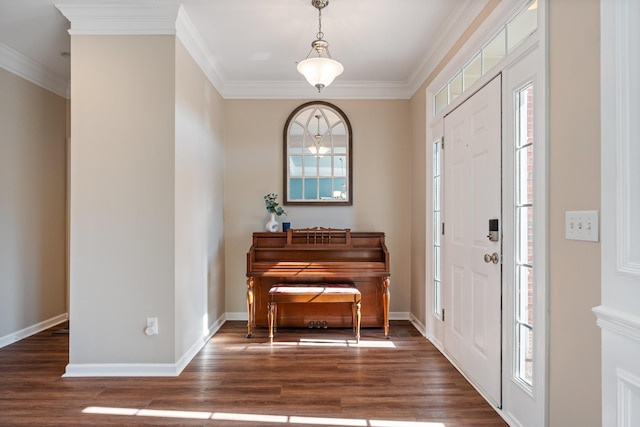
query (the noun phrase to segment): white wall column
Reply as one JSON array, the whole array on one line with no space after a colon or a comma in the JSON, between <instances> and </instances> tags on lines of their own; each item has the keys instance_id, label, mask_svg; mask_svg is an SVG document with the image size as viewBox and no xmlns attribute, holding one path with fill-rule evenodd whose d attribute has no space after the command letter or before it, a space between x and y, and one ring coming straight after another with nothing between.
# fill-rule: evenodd
<instances>
[{"instance_id":1,"label":"white wall column","mask_svg":"<svg viewBox=\"0 0 640 427\"><path fill-rule=\"evenodd\" d=\"M71 22L72 48L71 114L70 301L71 332L68 376L141 375L178 375L224 321L224 300L223 159L223 100L214 85L207 66L211 60L185 11L176 5L83 5L58 7ZM148 317L159 319L158 335L144 334Z\"/></svg>"},{"instance_id":2,"label":"white wall column","mask_svg":"<svg viewBox=\"0 0 640 427\"><path fill-rule=\"evenodd\" d=\"M131 28L122 28L120 10L85 6L77 8L69 6L60 9L71 21L71 58L70 253L70 360L66 375L148 375L175 374L175 283L174 222L175 192L175 35L176 8L125 9L123 13L141 17L138 22L126 22ZM147 317L158 317L160 334L149 337L144 333ZM156 27L146 26L152 20Z\"/></svg>"},{"instance_id":3,"label":"white wall column","mask_svg":"<svg viewBox=\"0 0 640 427\"><path fill-rule=\"evenodd\" d=\"M601 219L602 261L602 304L594 309L598 324L602 329L602 427L614 426L627 427L640 425L640 296L640 199L638 191L640 187L640 170L636 167L640 160L640 145L637 140L640 128L637 118L640 114L640 86L637 77L640 72L640 30L636 24L640 18L640 4L634 0L601 0L601 155L602 214Z\"/></svg>"}]
</instances>

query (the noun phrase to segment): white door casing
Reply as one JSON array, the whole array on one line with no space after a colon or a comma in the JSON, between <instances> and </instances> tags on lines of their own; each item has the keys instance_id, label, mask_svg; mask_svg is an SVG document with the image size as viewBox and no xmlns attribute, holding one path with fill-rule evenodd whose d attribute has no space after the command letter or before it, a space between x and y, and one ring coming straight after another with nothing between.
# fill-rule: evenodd
<instances>
[{"instance_id":1,"label":"white door casing","mask_svg":"<svg viewBox=\"0 0 640 427\"><path fill-rule=\"evenodd\" d=\"M445 309L444 348L448 355L481 393L496 407L501 407L501 241L489 241L489 219L497 219L501 225L501 78L500 74L445 117L444 124L444 218L445 230L443 242L443 305ZM485 260L496 253L498 263Z\"/></svg>"}]
</instances>

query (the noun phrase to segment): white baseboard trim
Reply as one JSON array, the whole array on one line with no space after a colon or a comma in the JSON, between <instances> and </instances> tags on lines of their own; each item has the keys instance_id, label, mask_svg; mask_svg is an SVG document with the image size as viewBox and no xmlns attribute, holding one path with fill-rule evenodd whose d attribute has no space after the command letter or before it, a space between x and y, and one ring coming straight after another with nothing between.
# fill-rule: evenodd
<instances>
[{"instance_id":1,"label":"white baseboard trim","mask_svg":"<svg viewBox=\"0 0 640 427\"><path fill-rule=\"evenodd\" d=\"M247 312L227 312L226 315L226 320L233 321L248 321L248 316ZM406 312L389 312L389 320L411 320L410 313Z\"/></svg>"},{"instance_id":2,"label":"white baseboard trim","mask_svg":"<svg viewBox=\"0 0 640 427\"><path fill-rule=\"evenodd\" d=\"M230 321L248 321L248 313L245 311L241 312L227 312L226 315L226 319Z\"/></svg>"},{"instance_id":3,"label":"white baseboard trim","mask_svg":"<svg viewBox=\"0 0 640 427\"><path fill-rule=\"evenodd\" d=\"M0 337L0 348L4 347L50 328L68 320L68 313L64 313L36 324L7 335Z\"/></svg>"},{"instance_id":4,"label":"white baseboard trim","mask_svg":"<svg viewBox=\"0 0 640 427\"><path fill-rule=\"evenodd\" d=\"M417 317L410 313L410 317L409 319L410 321L419 332L425 337L426 337L426 326L421 323Z\"/></svg>"},{"instance_id":5,"label":"white baseboard trim","mask_svg":"<svg viewBox=\"0 0 640 427\"><path fill-rule=\"evenodd\" d=\"M226 320L226 315L224 314L209 326L207 334L204 335L191 346L176 363L121 363L87 364L73 364L69 363L66 367L63 377L163 377L178 376L206 344L213 335L219 330Z\"/></svg>"},{"instance_id":6,"label":"white baseboard trim","mask_svg":"<svg viewBox=\"0 0 640 427\"><path fill-rule=\"evenodd\" d=\"M408 312L390 312L389 315L389 320L410 320L410 313Z\"/></svg>"},{"instance_id":7,"label":"white baseboard trim","mask_svg":"<svg viewBox=\"0 0 640 427\"><path fill-rule=\"evenodd\" d=\"M178 368L177 364L167 363L126 363L84 364L70 364L66 366L65 372L61 377L163 377L178 376L180 372Z\"/></svg>"},{"instance_id":8,"label":"white baseboard trim","mask_svg":"<svg viewBox=\"0 0 640 427\"><path fill-rule=\"evenodd\" d=\"M178 360L176 370L178 375L183 371L190 362L199 352L206 344L218 331L225 322L225 314L221 316L209 326L207 334L200 339L195 342L187 352Z\"/></svg>"}]
</instances>

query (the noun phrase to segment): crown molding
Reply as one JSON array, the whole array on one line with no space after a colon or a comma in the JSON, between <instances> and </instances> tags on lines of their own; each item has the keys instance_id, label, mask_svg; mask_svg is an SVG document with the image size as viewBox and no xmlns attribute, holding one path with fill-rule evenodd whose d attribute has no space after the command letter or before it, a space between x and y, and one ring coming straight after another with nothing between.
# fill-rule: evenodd
<instances>
[{"instance_id":1,"label":"crown molding","mask_svg":"<svg viewBox=\"0 0 640 427\"><path fill-rule=\"evenodd\" d=\"M197 64L222 97L228 99L410 99L437 65L442 58L489 0L478 1L472 8L459 7L452 15L447 28L434 43L440 47L424 60L418 69L412 74L408 81L398 82L372 81L368 82L338 81L318 93L303 80L297 81L268 82L262 81L229 81L214 57L209 50L183 7L179 5L170 5L92 4L88 5L62 4L56 6L71 23L69 34L74 35L176 35ZM68 98L68 82L65 94Z\"/></svg>"},{"instance_id":2,"label":"crown molding","mask_svg":"<svg viewBox=\"0 0 640 427\"><path fill-rule=\"evenodd\" d=\"M146 4L142 5L120 4L111 4L107 5L101 4L63 4L55 6L72 23L68 34L75 35L143 35L147 34L160 35L173 35L176 31L176 20L180 5L160 5Z\"/></svg>"},{"instance_id":3,"label":"crown molding","mask_svg":"<svg viewBox=\"0 0 640 427\"><path fill-rule=\"evenodd\" d=\"M186 12L182 6L179 7L175 25L177 37L209 80L220 94L222 94L226 86L227 79L214 57L208 49L205 43Z\"/></svg>"},{"instance_id":4,"label":"crown molding","mask_svg":"<svg viewBox=\"0 0 640 427\"><path fill-rule=\"evenodd\" d=\"M176 35L197 64L224 99L409 99L412 94L406 83L372 82L335 82L319 93L304 80L275 82L267 81L230 81L221 69L214 57L208 49L184 8L180 7L177 14L176 26Z\"/></svg>"},{"instance_id":5,"label":"crown molding","mask_svg":"<svg viewBox=\"0 0 640 427\"><path fill-rule=\"evenodd\" d=\"M66 98L70 98L69 81L65 78L49 71L41 64L27 57L0 42L0 67L26 80L58 95Z\"/></svg>"},{"instance_id":6,"label":"crown molding","mask_svg":"<svg viewBox=\"0 0 640 427\"><path fill-rule=\"evenodd\" d=\"M176 26L176 35L197 64L224 99L408 99L413 95L405 82L394 83L384 82L335 82L319 93L304 80L275 82L267 81L230 81L221 69L214 57L208 49L184 8L180 7L177 14Z\"/></svg>"},{"instance_id":7,"label":"crown molding","mask_svg":"<svg viewBox=\"0 0 640 427\"><path fill-rule=\"evenodd\" d=\"M447 19L447 25L445 29L439 33L439 37L432 42L437 48L432 51L430 55L426 57L412 74L408 80L408 86L413 95L426 80L442 59L483 9L487 4L489 0L474 2L472 6L461 3Z\"/></svg>"}]
</instances>

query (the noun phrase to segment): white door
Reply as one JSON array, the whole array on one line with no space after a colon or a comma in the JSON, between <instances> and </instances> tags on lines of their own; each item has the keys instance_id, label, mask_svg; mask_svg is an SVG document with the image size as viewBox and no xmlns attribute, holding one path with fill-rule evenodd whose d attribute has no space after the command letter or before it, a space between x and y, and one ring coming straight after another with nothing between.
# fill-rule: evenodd
<instances>
[{"instance_id":1,"label":"white door","mask_svg":"<svg viewBox=\"0 0 640 427\"><path fill-rule=\"evenodd\" d=\"M490 220L497 220L501 229L501 78L499 75L444 118L444 197L443 298L445 312L444 349L456 364L492 404L501 407L501 232L496 233L498 237L494 242L488 238Z\"/></svg>"}]
</instances>

